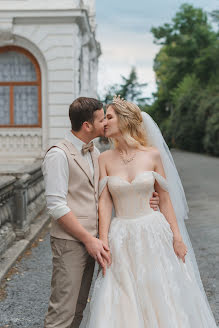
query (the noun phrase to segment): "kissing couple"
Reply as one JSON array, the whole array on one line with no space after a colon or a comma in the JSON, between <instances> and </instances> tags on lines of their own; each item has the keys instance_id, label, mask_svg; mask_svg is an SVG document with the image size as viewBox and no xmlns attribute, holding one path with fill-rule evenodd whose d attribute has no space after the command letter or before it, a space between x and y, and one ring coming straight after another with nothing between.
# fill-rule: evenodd
<instances>
[{"instance_id":1,"label":"kissing couple","mask_svg":"<svg viewBox=\"0 0 219 328\"><path fill-rule=\"evenodd\" d=\"M77 98L70 106L69 111L71 127L64 139L47 151L42 166L45 183L45 192L48 210L52 218L51 235L51 245L53 257L53 268L51 286L51 295L44 328L195 328L217 328L216 324L204 291L194 253L184 222L189 212L182 184L170 152L157 125L147 113L141 111L137 105L115 96L111 104L107 105L105 115L102 103L96 99L84 97ZM92 140L105 135L112 143L111 149L100 154ZM96 261L100 265L100 270L94 286L86 317L82 320L88 297Z\"/></svg>"}]
</instances>

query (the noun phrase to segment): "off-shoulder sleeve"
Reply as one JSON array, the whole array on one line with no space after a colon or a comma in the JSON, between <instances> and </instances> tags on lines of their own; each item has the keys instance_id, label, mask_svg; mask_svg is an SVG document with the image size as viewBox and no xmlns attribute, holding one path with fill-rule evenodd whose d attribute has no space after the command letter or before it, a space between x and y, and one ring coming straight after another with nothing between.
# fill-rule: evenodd
<instances>
[{"instance_id":1,"label":"off-shoulder sleeve","mask_svg":"<svg viewBox=\"0 0 219 328\"><path fill-rule=\"evenodd\" d=\"M166 179L162 176L156 172L153 171L153 173L154 177L159 184L161 188L165 190L166 191L168 191L168 184Z\"/></svg>"},{"instance_id":2,"label":"off-shoulder sleeve","mask_svg":"<svg viewBox=\"0 0 219 328\"><path fill-rule=\"evenodd\" d=\"M99 197L100 197L104 189L107 184L108 180L108 176L106 176L100 180L99 183Z\"/></svg>"}]
</instances>

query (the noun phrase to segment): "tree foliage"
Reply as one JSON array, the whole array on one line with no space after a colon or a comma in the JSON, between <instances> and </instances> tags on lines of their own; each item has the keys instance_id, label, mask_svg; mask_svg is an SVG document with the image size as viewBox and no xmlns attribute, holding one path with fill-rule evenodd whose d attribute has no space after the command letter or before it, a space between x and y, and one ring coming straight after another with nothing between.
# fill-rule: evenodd
<instances>
[{"instance_id":1,"label":"tree foliage","mask_svg":"<svg viewBox=\"0 0 219 328\"><path fill-rule=\"evenodd\" d=\"M214 10L211 14L212 18L213 16L214 21L218 22L219 24L219 10Z\"/></svg>"},{"instance_id":2,"label":"tree foliage","mask_svg":"<svg viewBox=\"0 0 219 328\"><path fill-rule=\"evenodd\" d=\"M154 69L156 74L157 84L157 91L155 95L155 100L151 107L151 113L160 126L168 142L173 146L183 149L200 152L204 151L213 154L218 155L219 151L218 146L218 133L219 125L218 108L216 100L218 101L217 94L215 87L219 81L219 45L218 32L214 31L208 20L208 16L202 9L194 7L185 3L176 14L171 23L165 24L159 27L150 29L154 36L154 41L162 46L155 58L154 63ZM213 12L214 19L219 21L219 11Z\"/></svg>"},{"instance_id":3,"label":"tree foliage","mask_svg":"<svg viewBox=\"0 0 219 328\"><path fill-rule=\"evenodd\" d=\"M110 103L115 95L119 95L123 98L129 101L135 102L136 103L140 106L145 106L147 102L148 98L147 97L143 97L143 92L144 88L148 85L145 83L139 83L138 80L137 74L135 68L133 67L127 77L122 76L122 83L120 84L115 84L109 87L102 101L106 104Z\"/></svg>"}]
</instances>

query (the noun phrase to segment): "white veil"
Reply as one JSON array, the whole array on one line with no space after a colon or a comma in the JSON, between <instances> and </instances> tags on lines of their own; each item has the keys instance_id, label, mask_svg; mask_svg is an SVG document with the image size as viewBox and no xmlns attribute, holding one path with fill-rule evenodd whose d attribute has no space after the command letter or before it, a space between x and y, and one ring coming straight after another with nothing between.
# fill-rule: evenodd
<instances>
[{"instance_id":1,"label":"white veil","mask_svg":"<svg viewBox=\"0 0 219 328\"><path fill-rule=\"evenodd\" d=\"M148 113L142 112L143 122L147 137L148 142L150 146L154 146L159 150L167 181L168 185L168 189L171 200L176 216L178 225L184 242L188 248L188 252L186 256L186 261L191 260L194 270L195 276L202 292L207 300L207 298L204 290L195 256L193 248L188 234L184 220L188 218L188 213L189 211L183 187L177 170L172 156L168 147L163 137L159 128L155 122Z\"/></svg>"}]
</instances>

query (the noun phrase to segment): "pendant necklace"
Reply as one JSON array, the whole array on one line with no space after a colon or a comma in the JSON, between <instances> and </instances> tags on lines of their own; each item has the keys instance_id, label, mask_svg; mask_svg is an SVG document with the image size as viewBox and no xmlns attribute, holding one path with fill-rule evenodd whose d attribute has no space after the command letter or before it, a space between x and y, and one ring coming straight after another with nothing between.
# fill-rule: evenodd
<instances>
[{"instance_id":1,"label":"pendant necklace","mask_svg":"<svg viewBox=\"0 0 219 328\"><path fill-rule=\"evenodd\" d=\"M136 156L136 152L129 158L127 158L125 159L121 150L119 150L119 153L124 164L126 165L133 160L134 160L135 156Z\"/></svg>"}]
</instances>

